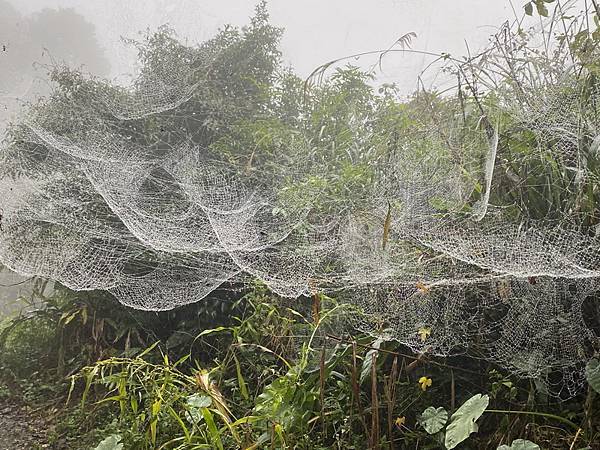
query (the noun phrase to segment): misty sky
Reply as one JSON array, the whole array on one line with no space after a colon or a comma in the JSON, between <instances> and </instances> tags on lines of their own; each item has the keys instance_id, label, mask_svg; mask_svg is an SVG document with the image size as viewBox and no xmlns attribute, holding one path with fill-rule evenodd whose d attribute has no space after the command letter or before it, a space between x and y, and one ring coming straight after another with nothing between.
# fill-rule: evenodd
<instances>
[{"instance_id":1,"label":"misty sky","mask_svg":"<svg viewBox=\"0 0 600 450\"><path fill-rule=\"evenodd\" d=\"M505 20L515 20L515 12L507 0L270 0L269 7L273 23L286 29L282 44L285 62L293 66L300 75L306 76L318 65L338 57L359 52L386 48L406 32L415 32L418 36L412 46L416 49L436 52L445 51L457 56L466 54L466 41L473 53L485 45L489 37ZM9 0L21 14L28 15L45 8L73 8L96 27L97 38L111 65L111 76L126 79L134 70L135 53L121 44L120 36L135 37L139 31L169 22L181 37L192 43L210 38L224 24L244 25L254 10L255 0L245 0ZM402 57L395 55L386 59L379 80L389 82L397 82L404 91L411 91L416 86L416 76L430 61L422 56ZM512 0L517 15L521 17L524 0ZM369 67L372 60L351 62ZM431 77L427 83L436 83Z\"/></svg>"}]
</instances>

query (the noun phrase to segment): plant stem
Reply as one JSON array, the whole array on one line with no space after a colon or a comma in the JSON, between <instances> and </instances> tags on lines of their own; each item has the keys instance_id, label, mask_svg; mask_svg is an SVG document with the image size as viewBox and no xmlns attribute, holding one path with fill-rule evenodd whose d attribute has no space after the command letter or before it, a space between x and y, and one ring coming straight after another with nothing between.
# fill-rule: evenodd
<instances>
[{"instance_id":1,"label":"plant stem","mask_svg":"<svg viewBox=\"0 0 600 450\"><path fill-rule=\"evenodd\" d=\"M537 412L533 411L496 410L492 409L488 409L483 412L488 413L513 414L531 415L536 416L544 417L556 420L568 425L575 430L579 430L580 427L571 421L563 417L556 415L548 413Z\"/></svg>"}]
</instances>

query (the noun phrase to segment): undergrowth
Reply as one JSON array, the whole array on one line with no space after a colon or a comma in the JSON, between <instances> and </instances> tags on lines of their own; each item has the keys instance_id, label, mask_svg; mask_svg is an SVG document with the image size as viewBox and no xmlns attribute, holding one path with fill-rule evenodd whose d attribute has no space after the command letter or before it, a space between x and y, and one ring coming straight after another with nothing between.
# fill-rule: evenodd
<instances>
[{"instance_id":1,"label":"undergrowth","mask_svg":"<svg viewBox=\"0 0 600 450\"><path fill-rule=\"evenodd\" d=\"M101 295L75 293L60 288L46 300L48 306L9 320L2 329L0 373L6 386L0 395L17 399L39 410L50 411L49 443L58 448L97 448L156 449L244 448L345 449L386 448L445 448L461 405L467 402L468 414L475 414L479 431L458 428L465 436L460 448L495 448L522 438L536 443L542 448L594 448L599 443L598 400L592 390L566 402L555 402L533 382L512 378L493 365L467 355L444 358L416 354L395 342L372 338L349 329L348 334L339 335L340 324L348 314L359 314L322 295L315 311L315 299L304 299L293 306L258 286L235 301L225 301L228 310L211 318L211 328L199 322L193 326L188 318L202 314L202 304L181 312L143 313L123 307Z\"/></svg>"}]
</instances>

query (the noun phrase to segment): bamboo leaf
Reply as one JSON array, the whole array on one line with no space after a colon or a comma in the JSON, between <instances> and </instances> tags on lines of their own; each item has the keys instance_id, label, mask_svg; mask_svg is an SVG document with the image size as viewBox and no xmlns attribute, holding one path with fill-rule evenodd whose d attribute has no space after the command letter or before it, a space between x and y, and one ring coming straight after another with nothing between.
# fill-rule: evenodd
<instances>
[{"instance_id":1,"label":"bamboo leaf","mask_svg":"<svg viewBox=\"0 0 600 450\"><path fill-rule=\"evenodd\" d=\"M138 355L137 354L137 358L141 358L153 350L160 342L161 341L157 341L149 347L147 348Z\"/></svg>"},{"instance_id":2,"label":"bamboo leaf","mask_svg":"<svg viewBox=\"0 0 600 450\"><path fill-rule=\"evenodd\" d=\"M91 385L98 371L98 366L94 366L93 368L86 373L86 379L84 391L83 390L81 401L81 405L82 409L85 404Z\"/></svg>"},{"instance_id":3,"label":"bamboo leaf","mask_svg":"<svg viewBox=\"0 0 600 450\"><path fill-rule=\"evenodd\" d=\"M150 424L150 429L151 441L154 446L156 443L158 424L158 416L161 408L162 402L160 399L156 399L151 408L152 418Z\"/></svg>"},{"instance_id":4,"label":"bamboo leaf","mask_svg":"<svg viewBox=\"0 0 600 450\"><path fill-rule=\"evenodd\" d=\"M241 395L245 400L249 400L249 396L246 384L242 374L240 363L235 355L233 355L233 358L235 362L236 368L237 377Z\"/></svg>"},{"instance_id":5,"label":"bamboo leaf","mask_svg":"<svg viewBox=\"0 0 600 450\"><path fill-rule=\"evenodd\" d=\"M208 408L204 407L201 410L204 419L207 425L208 431L212 442L219 450L223 450L223 444L221 440L219 432L215 424L213 416L211 412Z\"/></svg>"},{"instance_id":6,"label":"bamboo leaf","mask_svg":"<svg viewBox=\"0 0 600 450\"><path fill-rule=\"evenodd\" d=\"M171 406L168 406L168 410L167 408L169 414L173 419L177 421L185 435L186 439L186 442L191 442L191 435L188 428L187 428L185 424L181 418Z\"/></svg>"}]
</instances>

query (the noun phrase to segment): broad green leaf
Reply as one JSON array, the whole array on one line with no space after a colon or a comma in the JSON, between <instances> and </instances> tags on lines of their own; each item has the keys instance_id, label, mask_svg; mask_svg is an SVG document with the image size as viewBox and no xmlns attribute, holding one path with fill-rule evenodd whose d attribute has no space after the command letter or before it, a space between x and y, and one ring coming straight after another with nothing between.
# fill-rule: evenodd
<instances>
[{"instance_id":1,"label":"broad green leaf","mask_svg":"<svg viewBox=\"0 0 600 450\"><path fill-rule=\"evenodd\" d=\"M587 382L593 390L600 394L600 362L597 358L593 358L589 360L586 366L586 370L585 370Z\"/></svg>"},{"instance_id":2,"label":"broad green leaf","mask_svg":"<svg viewBox=\"0 0 600 450\"><path fill-rule=\"evenodd\" d=\"M434 434L440 431L446 424L448 420L448 412L442 407L437 408L430 406L422 413L418 420L419 424L425 429L428 434Z\"/></svg>"},{"instance_id":3,"label":"broad green leaf","mask_svg":"<svg viewBox=\"0 0 600 450\"><path fill-rule=\"evenodd\" d=\"M202 408L209 408L212 404L212 400L210 396L199 394L193 394L188 397L186 401L187 409L186 419L192 424L200 422L203 418L202 411L201 413Z\"/></svg>"},{"instance_id":4,"label":"broad green leaf","mask_svg":"<svg viewBox=\"0 0 600 450\"><path fill-rule=\"evenodd\" d=\"M447 449L452 449L468 438L471 433L476 432L478 428L475 422L483 413L489 404L489 397L486 395L476 394L464 403L451 417L450 423L446 428L445 445Z\"/></svg>"},{"instance_id":5,"label":"broad green leaf","mask_svg":"<svg viewBox=\"0 0 600 450\"><path fill-rule=\"evenodd\" d=\"M517 439L512 442L510 446L504 445L499 446L497 450L540 450L540 447L536 444L528 440Z\"/></svg>"},{"instance_id":6,"label":"broad green leaf","mask_svg":"<svg viewBox=\"0 0 600 450\"><path fill-rule=\"evenodd\" d=\"M122 440L121 436L117 434L113 434L102 440L99 444L94 450L123 450L123 445L120 441Z\"/></svg>"},{"instance_id":7,"label":"broad green leaf","mask_svg":"<svg viewBox=\"0 0 600 450\"><path fill-rule=\"evenodd\" d=\"M210 407L212 403L212 400L210 396L199 394L192 394L194 395L190 395L187 399L187 404L190 406L197 408Z\"/></svg>"},{"instance_id":8,"label":"broad green leaf","mask_svg":"<svg viewBox=\"0 0 600 450\"><path fill-rule=\"evenodd\" d=\"M525 4L524 8L527 15L532 16L533 14L533 6L531 2L529 2Z\"/></svg>"}]
</instances>

